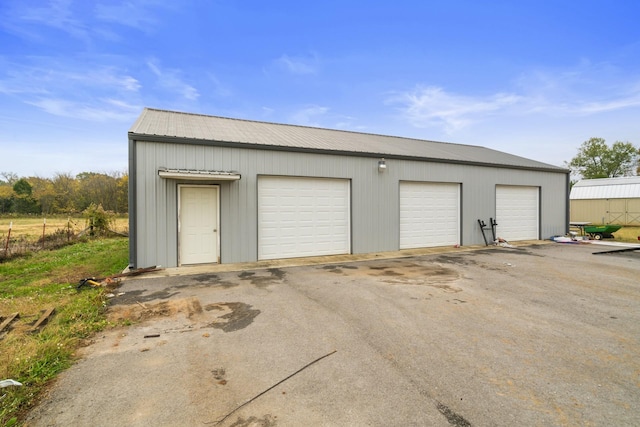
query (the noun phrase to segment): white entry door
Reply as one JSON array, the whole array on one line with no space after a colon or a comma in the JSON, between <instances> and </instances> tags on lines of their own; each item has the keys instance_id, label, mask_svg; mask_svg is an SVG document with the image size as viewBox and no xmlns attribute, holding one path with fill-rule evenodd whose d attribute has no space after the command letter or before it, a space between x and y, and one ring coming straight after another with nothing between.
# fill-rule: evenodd
<instances>
[{"instance_id":1,"label":"white entry door","mask_svg":"<svg viewBox=\"0 0 640 427\"><path fill-rule=\"evenodd\" d=\"M179 239L179 265L191 264L212 263L218 262L218 186L193 186L181 185L179 189L179 208L178 217Z\"/></svg>"}]
</instances>

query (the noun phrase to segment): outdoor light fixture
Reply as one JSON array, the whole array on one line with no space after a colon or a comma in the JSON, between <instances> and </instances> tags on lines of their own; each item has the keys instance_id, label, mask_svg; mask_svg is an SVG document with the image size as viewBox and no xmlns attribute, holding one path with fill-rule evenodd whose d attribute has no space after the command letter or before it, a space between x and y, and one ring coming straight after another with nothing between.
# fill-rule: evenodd
<instances>
[{"instance_id":1,"label":"outdoor light fixture","mask_svg":"<svg viewBox=\"0 0 640 427\"><path fill-rule=\"evenodd\" d=\"M378 171L381 172L382 172L387 168L386 163L384 158L381 158L378 162Z\"/></svg>"}]
</instances>

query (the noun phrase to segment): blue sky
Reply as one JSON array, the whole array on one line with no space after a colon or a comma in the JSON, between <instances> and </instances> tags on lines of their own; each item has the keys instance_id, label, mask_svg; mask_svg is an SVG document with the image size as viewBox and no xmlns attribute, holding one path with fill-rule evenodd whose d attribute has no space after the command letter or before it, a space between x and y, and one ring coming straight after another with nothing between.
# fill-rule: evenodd
<instances>
[{"instance_id":1,"label":"blue sky","mask_svg":"<svg viewBox=\"0 0 640 427\"><path fill-rule=\"evenodd\" d=\"M84 171L124 171L127 167L127 132L144 107L392 135L483 146L556 165L572 159L582 142L592 137L640 143L640 3L634 0L614 1L571 0L431 1L336 1L128 0L1 0L0 5L0 172L12 171L21 176L51 177L58 172L75 174Z\"/></svg>"}]
</instances>

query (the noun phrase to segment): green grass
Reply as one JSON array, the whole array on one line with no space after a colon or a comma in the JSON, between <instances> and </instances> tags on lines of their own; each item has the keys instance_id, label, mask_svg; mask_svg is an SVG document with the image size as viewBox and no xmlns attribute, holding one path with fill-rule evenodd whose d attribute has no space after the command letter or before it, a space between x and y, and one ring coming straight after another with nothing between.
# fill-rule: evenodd
<instances>
[{"instance_id":1,"label":"green grass","mask_svg":"<svg viewBox=\"0 0 640 427\"><path fill-rule=\"evenodd\" d=\"M6 316L15 312L20 313L20 318L12 323L13 328L0 343L0 379L13 379L21 382L23 386L0 389L0 425L9 425L17 421L32 406L52 378L72 364L75 352L90 335L109 326L105 316L107 291L103 288L94 288L78 291L76 285L80 279L88 277L102 277L122 271L128 265L128 240L123 238L89 240L55 250L38 252L22 258L18 258L0 263L0 314ZM39 318L42 311L50 307L55 307L55 314L38 333L28 333L31 324Z\"/></svg>"}]
</instances>

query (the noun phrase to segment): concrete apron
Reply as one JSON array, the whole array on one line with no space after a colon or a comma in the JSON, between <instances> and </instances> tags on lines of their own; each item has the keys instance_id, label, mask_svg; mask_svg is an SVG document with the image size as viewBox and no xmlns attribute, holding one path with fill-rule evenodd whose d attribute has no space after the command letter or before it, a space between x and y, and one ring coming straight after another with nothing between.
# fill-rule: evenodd
<instances>
[{"instance_id":1,"label":"concrete apron","mask_svg":"<svg viewBox=\"0 0 640 427\"><path fill-rule=\"evenodd\" d=\"M457 247L453 246L409 249L394 251L360 254L349 254L279 259L240 263L219 264L215 263L208 264L188 265L178 267L166 268L158 267L162 270L145 273L144 278L184 276L208 273L241 271L250 270L331 264L335 264L361 261L404 258L426 255L456 252L465 252L502 247L494 245L469 245L471 246ZM555 242L543 240L526 240L528 241L509 242L512 246L519 247L537 244L546 244Z\"/></svg>"}]
</instances>

